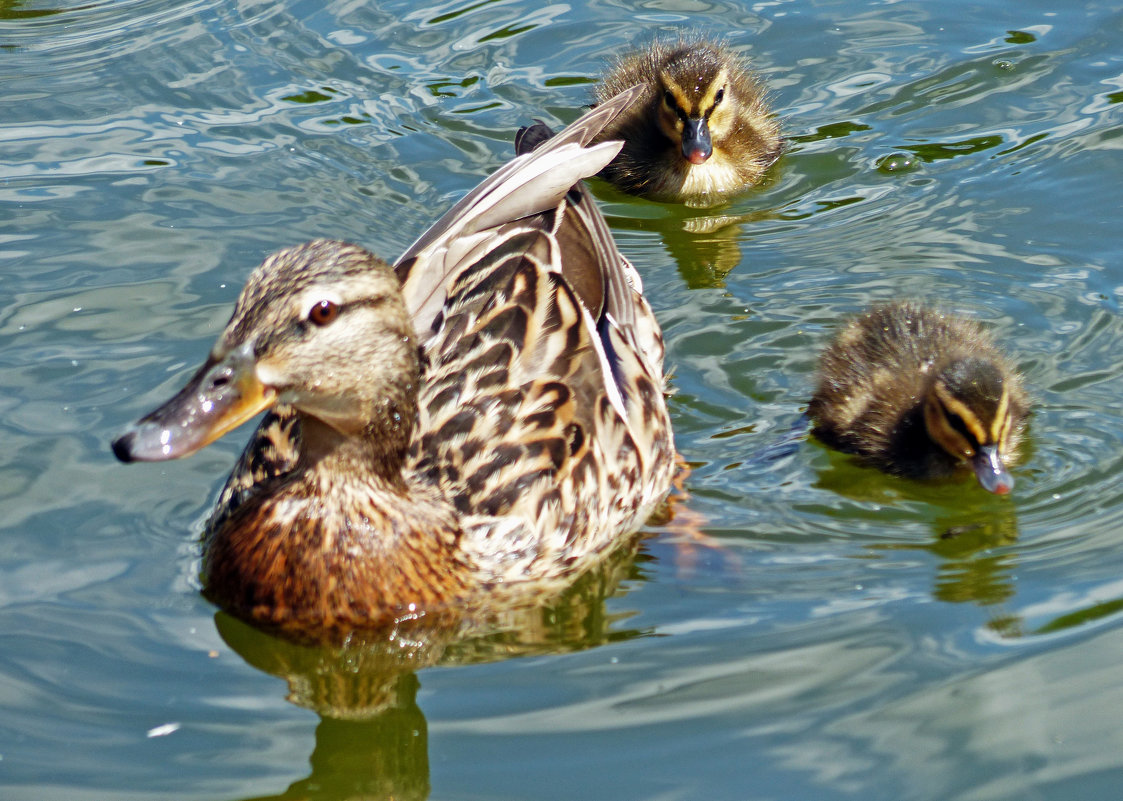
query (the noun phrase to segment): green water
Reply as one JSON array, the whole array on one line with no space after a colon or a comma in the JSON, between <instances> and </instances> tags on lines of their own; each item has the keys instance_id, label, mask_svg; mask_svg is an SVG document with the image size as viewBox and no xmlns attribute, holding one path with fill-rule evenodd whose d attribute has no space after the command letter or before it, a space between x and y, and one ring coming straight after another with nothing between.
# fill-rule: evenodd
<instances>
[{"instance_id":1,"label":"green water","mask_svg":"<svg viewBox=\"0 0 1123 801\"><path fill-rule=\"evenodd\" d=\"M423 798L446 799L1116 799L1123 776L1123 495L1121 153L1123 146L1123 9L1105 3L893 2L646 0L544 6L519 0L434 3L99 0L83 3L0 0L0 437L0 797L7 799ZM511 156L511 132L535 116L556 124L575 118L606 58L637 41L687 27L722 35L753 59L771 87L790 147L763 187L721 210L696 211L635 200L595 186L623 251L639 266L667 336L677 445L693 468L677 518L552 602L464 641L428 643L414 661L376 648L335 654L283 644L221 616L197 593L198 529L248 429L179 464L124 467L113 460L106 443L120 427L167 396L206 354L248 272L268 251L320 235L355 240L392 259L471 186ZM922 486L871 473L801 437L816 354L841 319L874 299L920 297L987 322L1024 372L1035 401L1029 453L1012 498L990 497L968 482Z\"/></svg>"}]
</instances>

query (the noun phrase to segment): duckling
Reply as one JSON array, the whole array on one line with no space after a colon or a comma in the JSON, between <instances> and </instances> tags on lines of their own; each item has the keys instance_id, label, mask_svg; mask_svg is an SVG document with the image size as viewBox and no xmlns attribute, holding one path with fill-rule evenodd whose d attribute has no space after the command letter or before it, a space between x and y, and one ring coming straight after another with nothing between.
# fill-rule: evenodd
<instances>
[{"instance_id":1,"label":"duckling","mask_svg":"<svg viewBox=\"0 0 1123 801\"><path fill-rule=\"evenodd\" d=\"M1015 486L1007 467L1015 461L1030 406L1020 376L977 323L902 301L876 305L846 325L821 355L819 383L808 408L815 436L831 447L857 455L866 463L891 474L920 479L945 477L968 465L984 489L1003 496Z\"/></svg>"},{"instance_id":2,"label":"duckling","mask_svg":"<svg viewBox=\"0 0 1123 801\"><path fill-rule=\"evenodd\" d=\"M516 589L555 588L587 568L643 523L671 487L675 451L664 391L662 334L642 291L641 277L617 250L603 216L577 183L604 167L619 150L620 142L590 145L596 134L635 99L632 91L603 104L530 154L515 158L460 201L390 267L365 249L324 239L279 251L253 271L207 361L176 397L130 426L111 445L122 462L165 460L189 455L266 409L266 415L235 466L204 529L202 573L206 595L239 618L304 637L327 631L395 626L404 620L465 613Z\"/></svg>"},{"instance_id":3,"label":"duckling","mask_svg":"<svg viewBox=\"0 0 1123 801\"><path fill-rule=\"evenodd\" d=\"M699 38L670 43L655 41L649 48L631 53L619 59L596 89L596 102L601 102L638 83L643 89L641 100L601 133L600 140L623 139L626 144L618 157L599 174L623 191L657 200L683 202L693 206L711 206L754 185L782 151L779 124L768 109L764 89L744 62L724 44Z\"/></svg>"}]
</instances>

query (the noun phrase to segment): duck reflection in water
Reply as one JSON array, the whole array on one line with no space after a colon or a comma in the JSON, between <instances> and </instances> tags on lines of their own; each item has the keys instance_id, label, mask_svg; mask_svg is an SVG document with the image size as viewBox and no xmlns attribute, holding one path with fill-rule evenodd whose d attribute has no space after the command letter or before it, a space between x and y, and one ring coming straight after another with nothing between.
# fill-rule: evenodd
<instances>
[{"instance_id":1,"label":"duck reflection in water","mask_svg":"<svg viewBox=\"0 0 1123 801\"><path fill-rule=\"evenodd\" d=\"M286 681L289 701L319 713L309 775L268 799L391 799L415 801L429 797L430 785L427 721L416 700L421 681L416 672L433 665L477 664L517 657L571 652L648 635L651 631L623 626L629 612L608 613L605 602L645 578L642 566L650 557L638 552L634 541L586 574L560 596L540 605L509 610L471 628L414 630L403 626L393 639L353 637L343 645L302 644L266 633L220 611L216 616L217 629L225 642L253 667Z\"/></svg>"}]
</instances>

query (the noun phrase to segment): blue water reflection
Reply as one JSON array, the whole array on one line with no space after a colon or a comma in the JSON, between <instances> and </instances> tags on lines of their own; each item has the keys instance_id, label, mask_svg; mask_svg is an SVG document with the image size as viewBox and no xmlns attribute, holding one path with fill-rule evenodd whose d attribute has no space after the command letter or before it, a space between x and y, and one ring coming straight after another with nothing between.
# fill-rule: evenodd
<instances>
[{"instance_id":1,"label":"blue water reflection","mask_svg":"<svg viewBox=\"0 0 1123 801\"><path fill-rule=\"evenodd\" d=\"M3 538L0 572L0 795L12 798L573 798L1114 798L1123 773L1119 727L1123 473L1120 181L1123 13L1110 4L624 0L539 6L519 0L431 3L109 0L60 5L44 0L0 0L0 330ZM392 259L446 207L511 155L511 132L535 116L555 125L576 117L605 61L627 46L682 27L723 34L757 64L771 87L790 147L760 190L706 212L635 200L595 185L622 249L640 268L667 335L678 446L693 469L675 520L650 525L646 543L542 609L517 613L476 638L433 644L388 667L388 654L292 652L220 616L197 594L197 531L241 443L235 436L185 462L144 469L116 466L105 445L114 431L167 395L208 350L249 270L269 251L319 235L355 240ZM1014 497L993 499L968 482L922 486L873 473L800 437L817 352L842 318L877 298L925 298L984 321L1015 357L1037 403Z\"/></svg>"}]
</instances>

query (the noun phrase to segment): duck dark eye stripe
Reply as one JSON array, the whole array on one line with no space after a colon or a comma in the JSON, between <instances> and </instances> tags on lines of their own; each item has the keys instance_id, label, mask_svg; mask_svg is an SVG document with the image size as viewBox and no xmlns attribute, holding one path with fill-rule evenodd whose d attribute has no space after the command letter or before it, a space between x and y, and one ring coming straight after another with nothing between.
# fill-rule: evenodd
<instances>
[{"instance_id":1,"label":"duck dark eye stripe","mask_svg":"<svg viewBox=\"0 0 1123 801\"><path fill-rule=\"evenodd\" d=\"M340 303L335 306L334 315L331 320L332 324L341 317L359 308L380 309L392 300L386 295L379 295ZM308 316L298 320L295 327L301 336L306 336L309 332L327 327L323 324L318 324Z\"/></svg>"},{"instance_id":2,"label":"duck dark eye stripe","mask_svg":"<svg viewBox=\"0 0 1123 801\"><path fill-rule=\"evenodd\" d=\"M347 310L357 308L363 308L378 309L386 305L391 300L388 296L380 295L381 296L370 297L342 304L340 307L340 313Z\"/></svg>"}]
</instances>

